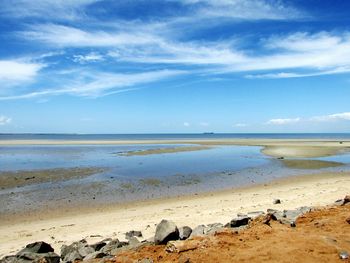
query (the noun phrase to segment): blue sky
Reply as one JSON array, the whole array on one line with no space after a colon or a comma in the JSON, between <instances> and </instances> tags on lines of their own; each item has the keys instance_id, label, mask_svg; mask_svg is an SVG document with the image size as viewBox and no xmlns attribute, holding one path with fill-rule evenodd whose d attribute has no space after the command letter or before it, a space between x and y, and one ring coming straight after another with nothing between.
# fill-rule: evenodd
<instances>
[{"instance_id":1,"label":"blue sky","mask_svg":"<svg viewBox=\"0 0 350 263\"><path fill-rule=\"evenodd\" d=\"M157 133L218 132L350 132L350 2L341 0L176 0L128 0L114 1L92 0L13 0L0 2L0 132L115 133Z\"/></svg>"}]
</instances>

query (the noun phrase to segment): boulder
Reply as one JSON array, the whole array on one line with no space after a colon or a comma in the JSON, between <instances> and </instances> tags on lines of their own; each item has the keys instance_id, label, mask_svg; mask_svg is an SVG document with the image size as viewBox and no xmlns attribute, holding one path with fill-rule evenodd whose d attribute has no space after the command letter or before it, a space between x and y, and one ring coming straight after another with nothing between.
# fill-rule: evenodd
<instances>
[{"instance_id":1,"label":"boulder","mask_svg":"<svg viewBox=\"0 0 350 263\"><path fill-rule=\"evenodd\" d=\"M100 251L106 253L106 254L110 254L112 250L114 250L118 248L120 248L129 244L126 242L122 242L117 239L113 239L115 240L110 241L107 245L103 247Z\"/></svg>"},{"instance_id":2,"label":"boulder","mask_svg":"<svg viewBox=\"0 0 350 263\"><path fill-rule=\"evenodd\" d=\"M185 240L189 238L192 232L192 229L188 226L183 226L185 227L180 227L179 230L179 236L180 240Z\"/></svg>"},{"instance_id":3,"label":"boulder","mask_svg":"<svg viewBox=\"0 0 350 263\"><path fill-rule=\"evenodd\" d=\"M76 260L80 260L92 253L96 251L93 247L89 246L86 240L81 240L77 242L74 242L70 245L63 245L61 248L61 257L63 261L68 262L73 262Z\"/></svg>"},{"instance_id":4,"label":"boulder","mask_svg":"<svg viewBox=\"0 0 350 263\"><path fill-rule=\"evenodd\" d=\"M18 252L17 255L21 255L21 254L30 252L31 253L43 253L54 252L54 250L51 246L51 245L45 242L41 241L40 242L36 242L28 244L25 248Z\"/></svg>"},{"instance_id":5,"label":"boulder","mask_svg":"<svg viewBox=\"0 0 350 263\"><path fill-rule=\"evenodd\" d=\"M215 223L211 224L208 224L204 231L204 234L211 234L215 233L220 230L224 227L223 224L219 223Z\"/></svg>"},{"instance_id":6,"label":"boulder","mask_svg":"<svg viewBox=\"0 0 350 263\"><path fill-rule=\"evenodd\" d=\"M82 260L83 258L79 253L79 252L75 250L73 251L72 251L64 255L66 256L63 257L63 261L68 263L72 263L76 260ZM62 259L62 254L61 257Z\"/></svg>"},{"instance_id":7,"label":"boulder","mask_svg":"<svg viewBox=\"0 0 350 263\"><path fill-rule=\"evenodd\" d=\"M60 261L60 256L53 252L43 253L42 253L25 252L18 256L17 257L17 261L14 262L18 262L23 263L25 262L50 263L59 263Z\"/></svg>"},{"instance_id":8,"label":"boulder","mask_svg":"<svg viewBox=\"0 0 350 263\"><path fill-rule=\"evenodd\" d=\"M94 244L90 245L95 251L99 251L100 250L105 246L107 245L107 243L103 241L99 241L101 242L98 242Z\"/></svg>"},{"instance_id":9,"label":"boulder","mask_svg":"<svg viewBox=\"0 0 350 263\"><path fill-rule=\"evenodd\" d=\"M251 219L249 216L239 216L235 218L230 221L231 222L226 225L227 226L233 228L235 228L243 226L248 225L248 224Z\"/></svg>"},{"instance_id":10,"label":"boulder","mask_svg":"<svg viewBox=\"0 0 350 263\"><path fill-rule=\"evenodd\" d=\"M343 260L345 260L349 259L349 253L345 251L341 251L339 254L339 258Z\"/></svg>"},{"instance_id":11,"label":"boulder","mask_svg":"<svg viewBox=\"0 0 350 263\"><path fill-rule=\"evenodd\" d=\"M179 239L179 231L177 227L174 222L166 220L162 220L156 227L155 240L154 240L156 245L161 244L165 244L169 241L171 240L175 240Z\"/></svg>"},{"instance_id":12,"label":"boulder","mask_svg":"<svg viewBox=\"0 0 350 263\"><path fill-rule=\"evenodd\" d=\"M205 235L206 229L207 227L204 225L200 225L196 227L192 230L191 236L190 234L190 238L192 238L196 236L201 236Z\"/></svg>"},{"instance_id":13,"label":"boulder","mask_svg":"<svg viewBox=\"0 0 350 263\"><path fill-rule=\"evenodd\" d=\"M141 231L137 231L131 230L133 231L130 231L125 234L125 238L128 240L130 239L128 238L135 237L142 237L142 233Z\"/></svg>"},{"instance_id":14,"label":"boulder","mask_svg":"<svg viewBox=\"0 0 350 263\"><path fill-rule=\"evenodd\" d=\"M107 254L99 251L95 251L97 252L94 252L88 255L84 258L84 262L85 261L92 259L104 258L104 257L108 256Z\"/></svg>"}]
</instances>

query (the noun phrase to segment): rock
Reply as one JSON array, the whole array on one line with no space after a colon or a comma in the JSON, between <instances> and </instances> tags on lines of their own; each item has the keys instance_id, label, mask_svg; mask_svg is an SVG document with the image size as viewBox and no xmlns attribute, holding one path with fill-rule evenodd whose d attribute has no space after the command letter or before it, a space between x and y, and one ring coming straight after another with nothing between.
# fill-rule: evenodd
<instances>
[{"instance_id":1,"label":"rock","mask_svg":"<svg viewBox=\"0 0 350 263\"><path fill-rule=\"evenodd\" d=\"M350 224L350 218L349 216L346 220L347 223Z\"/></svg>"},{"instance_id":2,"label":"rock","mask_svg":"<svg viewBox=\"0 0 350 263\"><path fill-rule=\"evenodd\" d=\"M84 258L84 261L88 260L93 259L103 258L107 256L107 254L99 251L95 251L97 252L94 252L88 255Z\"/></svg>"},{"instance_id":3,"label":"rock","mask_svg":"<svg viewBox=\"0 0 350 263\"><path fill-rule=\"evenodd\" d=\"M350 195L346 195L343 199L339 199L335 201L336 206L337 205L341 205L341 206L345 205L350 202Z\"/></svg>"},{"instance_id":4,"label":"rock","mask_svg":"<svg viewBox=\"0 0 350 263\"><path fill-rule=\"evenodd\" d=\"M80 252L73 250L75 251L72 251L68 253L63 257L63 261L65 262L72 263L76 260L81 260L84 258L78 253ZM62 259L62 254L61 257Z\"/></svg>"},{"instance_id":5,"label":"rock","mask_svg":"<svg viewBox=\"0 0 350 263\"><path fill-rule=\"evenodd\" d=\"M128 241L129 239L130 238L135 236L136 237L142 237L142 232L140 231L136 231L132 230L134 231L130 231L125 234L125 237Z\"/></svg>"},{"instance_id":6,"label":"rock","mask_svg":"<svg viewBox=\"0 0 350 263\"><path fill-rule=\"evenodd\" d=\"M180 240L185 240L189 238L192 232L192 229L188 226L183 226L185 227L180 227L179 230L179 236Z\"/></svg>"},{"instance_id":7,"label":"rock","mask_svg":"<svg viewBox=\"0 0 350 263\"><path fill-rule=\"evenodd\" d=\"M349 256L348 252L344 251L341 251L339 254L339 258L343 260L345 260L349 258Z\"/></svg>"},{"instance_id":8,"label":"rock","mask_svg":"<svg viewBox=\"0 0 350 263\"><path fill-rule=\"evenodd\" d=\"M220 230L224 227L223 224L219 223L215 223L213 224L209 224L204 230L204 234L210 234L215 233Z\"/></svg>"},{"instance_id":9,"label":"rock","mask_svg":"<svg viewBox=\"0 0 350 263\"><path fill-rule=\"evenodd\" d=\"M231 220L229 224L228 225L229 227L234 228L243 226L248 225L249 222L251 218L247 216L240 216L242 217L237 217Z\"/></svg>"},{"instance_id":10,"label":"rock","mask_svg":"<svg viewBox=\"0 0 350 263\"><path fill-rule=\"evenodd\" d=\"M177 227L174 222L166 220L162 220L156 227L155 240L154 240L156 245L161 244L165 244L169 241L171 240L175 240L179 239L179 232Z\"/></svg>"},{"instance_id":11,"label":"rock","mask_svg":"<svg viewBox=\"0 0 350 263\"><path fill-rule=\"evenodd\" d=\"M98 242L94 244L90 245L95 251L99 251L100 250L105 246L106 246L107 243L103 241L99 241L101 242Z\"/></svg>"},{"instance_id":12,"label":"rock","mask_svg":"<svg viewBox=\"0 0 350 263\"><path fill-rule=\"evenodd\" d=\"M18 256L17 257L17 261L14 262L23 262L30 261L28 262L53 263L59 263L60 261L60 256L53 252L41 253L25 252Z\"/></svg>"},{"instance_id":13,"label":"rock","mask_svg":"<svg viewBox=\"0 0 350 263\"><path fill-rule=\"evenodd\" d=\"M296 221L297 218L302 215L311 211L313 209L310 207L303 206L305 207L301 207L294 210L284 210L283 213L283 217L284 217L291 221Z\"/></svg>"},{"instance_id":14,"label":"rock","mask_svg":"<svg viewBox=\"0 0 350 263\"><path fill-rule=\"evenodd\" d=\"M100 251L106 253L106 254L110 254L112 250L114 250L118 248L120 248L124 246L126 246L129 244L126 242L122 242L117 239L113 239L115 240L110 241L107 245L103 247Z\"/></svg>"},{"instance_id":15,"label":"rock","mask_svg":"<svg viewBox=\"0 0 350 263\"><path fill-rule=\"evenodd\" d=\"M76 260L80 260L92 253L95 252L95 249L87 244L86 240L81 240L77 242L74 242L70 245L63 245L61 248L61 258L66 262L73 262Z\"/></svg>"},{"instance_id":16,"label":"rock","mask_svg":"<svg viewBox=\"0 0 350 263\"><path fill-rule=\"evenodd\" d=\"M63 245L61 248L61 258L64 259L66 255L78 250L81 247L86 246L88 245L85 239L75 242L71 243L73 244L66 246L68 245Z\"/></svg>"},{"instance_id":17,"label":"rock","mask_svg":"<svg viewBox=\"0 0 350 263\"><path fill-rule=\"evenodd\" d=\"M273 204L281 204L281 200L279 199L274 199L273 202Z\"/></svg>"},{"instance_id":18,"label":"rock","mask_svg":"<svg viewBox=\"0 0 350 263\"><path fill-rule=\"evenodd\" d=\"M190 234L190 238L192 238L196 236L202 236L204 235L206 230L206 226L204 225L200 225L196 227L192 230L191 236Z\"/></svg>"},{"instance_id":19,"label":"rock","mask_svg":"<svg viewBox=\"0 0 350 263\"><path fill-rule=\"evenodd\" d=\"M18 252L17 255L21 255L21 254L29 252L32 253L43 253L54 252L54 250L51 246L51 245L45 242L41 241L40 242L36 242L28 244L25 248Z\"/></svg>"},{"instance_id":20,"label":"rock","mask_svg":"<svg viewBox=\"0 0 350 263\"><path fill-rule=\"evenodd\" d=\"M201 243L197 240L188 240L186 241L169 241L167 245L166 246L165 250L170 253L179 253L191 250L194 250L198 248L200 244Z\"/></svg>"},{"instance_id":21,"label":"rock","mask_svg":"<svg viewBox=\"0 0 350 263\"><path fill-rule=\"evenodd\" d=\"M129 243L128 247L133 248L139 246L140 242L141 243L139 239L135 236L133 236L129 238Z\"/></svg>"},{"instance_id":22,"label":"rock","mask_svg":"<svg viewBox=\"0 0 350 263\"><path fill-rule=\"evenodd\" d=\"M291 221L290 226L292 227L296 227L296 225L295 221Z\"/></svg>"},{"instance_id":23,"label":"rock","mask_svg":"<svg viewBox=\"0 0 350 263\"><path fill-rule=\"evenodd\" d=\"M95 253L95 249L89 246L83 246L78 248L78 252L83 258L89 254L93 253L94 251Z\"/></svg>"}]
</instances>

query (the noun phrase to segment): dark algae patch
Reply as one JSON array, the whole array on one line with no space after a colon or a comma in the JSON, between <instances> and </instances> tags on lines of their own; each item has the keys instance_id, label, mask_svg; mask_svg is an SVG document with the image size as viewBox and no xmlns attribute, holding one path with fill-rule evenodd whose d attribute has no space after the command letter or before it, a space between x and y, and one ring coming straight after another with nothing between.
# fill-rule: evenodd
<instances>
[{"instance_id":1,"label":"dark algae patch","mask_svg":"<svg viewBox=\"0 0 350 263\"><path fill-rule=\"evenodd\" d=\"M34 184L64 181L72 179L77 179L89 176L95 174L103 172L107 169L104 168L94 167L76 167L72 168L60 168L50 169L36 170L14 171L6 171L0 172L0 188L3 189L18 187Z\"/></svg>"},{"instance_id":2,"label":"dark algae patch","mask_svg":"<svg viewBox=\"0 0 350 263\"><path fill-rule=\"evenodd\" d=\"M344 165L343 163L331 161L313 160L295 160L281 159L281 162L287 167L293 169L316 169L327 168L336 167Z\"/></svg>"}]
</instances>

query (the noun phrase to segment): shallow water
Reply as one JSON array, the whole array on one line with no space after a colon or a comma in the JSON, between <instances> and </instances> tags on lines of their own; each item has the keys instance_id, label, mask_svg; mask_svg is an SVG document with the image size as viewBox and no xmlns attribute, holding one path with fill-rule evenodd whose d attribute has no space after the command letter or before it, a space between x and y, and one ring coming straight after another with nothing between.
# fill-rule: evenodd
<instances>
[{"instance_id":1,"label":"shallow water","mask_svg":"<svg viewBox=\"0 0 350 263\"><path fill-rule=\"evenodd\" d=\"M350 152L330 157L314 158L319 160L344 162L344 166L314 170L291 169L284 167L280 161L264 155L260 152L261 148L253 146L221 146L198 151L136 156L124 156L119 153L130 151L174 147L174 145L105 145L101 146L93 145L78 146L70 145L61 145L57 146L12 146L0 147L0 171L14 171L40 169L80 167L103 167L108 169L104 172L84 178L55 183L45 183L16 188L0 190L0 213L31 210L53 206L62 207L79 204L100 203L122 203L129 201L160 197L181 195L218 190L268 182L277 178L321 171L337 171L350 170Z\"/></svg>"}]
</instances>

